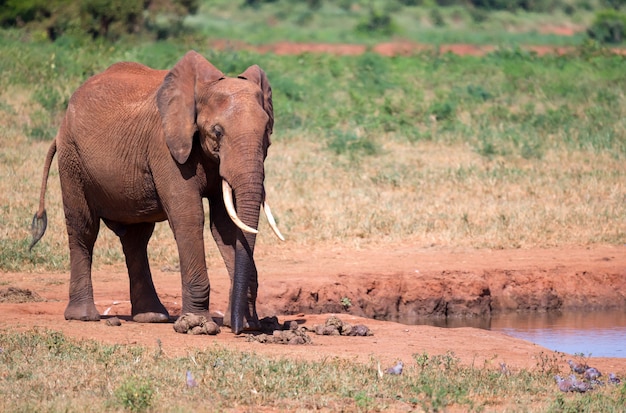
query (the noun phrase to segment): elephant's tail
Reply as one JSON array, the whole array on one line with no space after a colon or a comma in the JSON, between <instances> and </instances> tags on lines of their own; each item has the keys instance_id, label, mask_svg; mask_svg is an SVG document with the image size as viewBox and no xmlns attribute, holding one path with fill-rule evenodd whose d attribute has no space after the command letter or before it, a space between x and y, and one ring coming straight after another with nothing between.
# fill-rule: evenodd
<instances>
[{"instance_id":1,"label":"elephant's tail","mask_svg":"<svg viewBox=\"0 0 626 413\"><path fill-rule=\"evenodd\" d=\"M47 182L52 161L57 150L56 141L56 137L49 148L46 158L43 172L43 176L40 194L39 205L39 209L35 214L32 221L31 228L32 240L28 250L32 250L33 246L41 239L45 232L47 227L47 215L45 207L45 195L47 186Z\"/></svg>"}]
</instances>

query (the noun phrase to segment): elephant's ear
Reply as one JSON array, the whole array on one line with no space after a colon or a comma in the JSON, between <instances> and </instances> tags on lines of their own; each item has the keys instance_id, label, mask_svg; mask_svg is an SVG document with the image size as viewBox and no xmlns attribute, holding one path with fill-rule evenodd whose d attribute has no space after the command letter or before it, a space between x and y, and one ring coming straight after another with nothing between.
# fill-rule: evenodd
<instances>
[{"instance_id":1,"label":"elephant's ear","mask_svg":"<svg viewBox=\"0 0 626 413\"><path fill-rule=\"evenodd\" d=\"M171 154L179 164L186 163L192 148L194 134L197 130L196 121L196 100L195 87L197 83L216 81L224 77L223 73L216 68L197 52L189 51L184 56L170 71L165 78L157 93L157 104L161 118L166 141Z\"/></svg>"},{"instance_id":2,"label":"elephant's ear","mask_svg":"<svg viewBox=\"0 0 626 413\"><path fill-rule=\"evenodd\" d=\"M262 91L264 96L264 103L263 101L264 109L269 116L268 131L268 140L273 131L274 118L272 96L272 90L266 74L258 65L251 66L238 76L239 78L246 79L255 83L258 84Z\"/></svg>"}]
</instances>

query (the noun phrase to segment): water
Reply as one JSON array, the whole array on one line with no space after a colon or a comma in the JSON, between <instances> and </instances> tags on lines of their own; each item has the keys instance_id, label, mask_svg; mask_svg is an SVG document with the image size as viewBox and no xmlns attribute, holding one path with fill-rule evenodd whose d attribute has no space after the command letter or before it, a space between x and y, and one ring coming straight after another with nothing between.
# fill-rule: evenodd
<instances>
[{"instance_id":1,"label":"water","mask_svg":"<svg viewBox=\"0 0 626 413\"><path fill-rule=\"evenodd\" d=\"M607 311L604 312L548 313L543 314L507 315L499 316L491 319L491 331L499 331L511 336L533 342L549 349L571 354L582 353L587 356L591 355L595 357L617 357L626 358L626 311Z\"/></svg>"},{"instance_id":2,"label":"water","mask_svg":"<svg viewBox=\"0 0 626 413\"><path fill-rule=\"evenodd\" d=\"M626 358L626 310L608 310L592 312L564 312L509 314L493 316L489 319L473 319L421 320L410 324L425 324L443 327L472 327L501 332L511 336L533 342L549 349L570 354L584 354L585 356Z\"/></svg>"}]
</instances>

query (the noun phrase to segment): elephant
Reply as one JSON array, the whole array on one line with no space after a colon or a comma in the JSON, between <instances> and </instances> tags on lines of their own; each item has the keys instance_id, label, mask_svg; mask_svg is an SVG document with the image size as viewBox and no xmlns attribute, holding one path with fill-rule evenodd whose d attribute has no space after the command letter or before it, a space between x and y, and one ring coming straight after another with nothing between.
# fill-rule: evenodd
<instances>
[{"instance_id":1,"label":"elephant","mask_svg":"<svg viewBox=\"0 0 626 413\"><path fill-rule=\"evenodd\" d=\"M135 62L120 62L86 80L72 95L58 132L46 155L38 209L33 218L31 248L42 238L47 226L45 195L50 166L56 153L70 254L69 300L63 316L68 320L98 321L100 316L94 302L91 270L94 247L101 221L117 235L121 242L129 277L132 317L135 322L168 322L170 315L157 296L148 260L147 245L157 222L167 220L175 238L179 255L182 290L182 312L208 316L210 286L206 265L203 237L205 217L203 199L208 199L210 229L226 266L231 282L228 307L223 322L236 334L259 327L256 305L258 275L253 255L260 213L264 209L269 224L280 239L284 240L266 202L264 161L267 155L274 123L272 92L266 73L257 65L251 66L237 77L227 77L200 54L193 50L188 52L169 70L156 70Z\"/></svg>"}]
</instances>

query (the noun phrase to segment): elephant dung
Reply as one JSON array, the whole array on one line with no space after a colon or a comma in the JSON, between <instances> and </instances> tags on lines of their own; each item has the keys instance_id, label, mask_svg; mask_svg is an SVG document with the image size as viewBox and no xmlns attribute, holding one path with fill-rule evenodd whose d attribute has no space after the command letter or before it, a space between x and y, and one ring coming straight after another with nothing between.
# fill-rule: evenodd
<instances>
[{"instance_id":1,"label":"elephant dung","mask_svg":"<svg viewBox=\"0 0 626 413\"><path fill-rule=\"evenodd\" d=\"M121 320L117 317L110 317L112 318L108 318L105 323L106 323L107 326L120 326L122 325Z\"/></svg>"},{"instance_id":2,"label":"elephant dung","mask_svg":"<svg viewBox=\"0 0 626 413\"><path fill-rule=\"evenodd\" d=\"M220 328L215 322L207 320L206 317L190 313L187 313L177 319L174 325L174 330L179 333L184 333L196 335L206 334L207 335L215 335L220 332Z\"/></svg>"},{"instance_id":3,"label":"elephant dung","mask_svg":"<svg viewBox=\"0 0 626 413\"><path fill-rule=\"evenodd\" d=\"M360 325L353 325L344 322L335 316L330 316L327 320L324 325L318 325L314 326L314 330L317 335L331 335L354 336L372 336L373 334L371 330L367 326L359 324Z\"/></svg>"},{"instance_id":4,"label":"elephant dung","mask_svg":"<svg viewBox=\"0 0 626 413\"><path fill-rule=\"evenodd\" d=\"M302 328L297 329L277 330L270 334L248 335L247 340L253 342L280 344L296 345L311 344L312 341L306 332L306 329Z\"/></svg>"},{"instance_id":5,"label":"elephant dung","mask_svg":"<svg viewBox=\"0 0 626 413\"><path fill-rule=\"evenodd\" d=\"M287 321L281 325L278 321L278 317L266 317L260 320L262 334L255 335L251 334L247 336L247 341L254 342L295 345L306 344L311 344L312 342L307 333L307 329L299 326L297 321Z\"/></svg>"}]
</instances>

